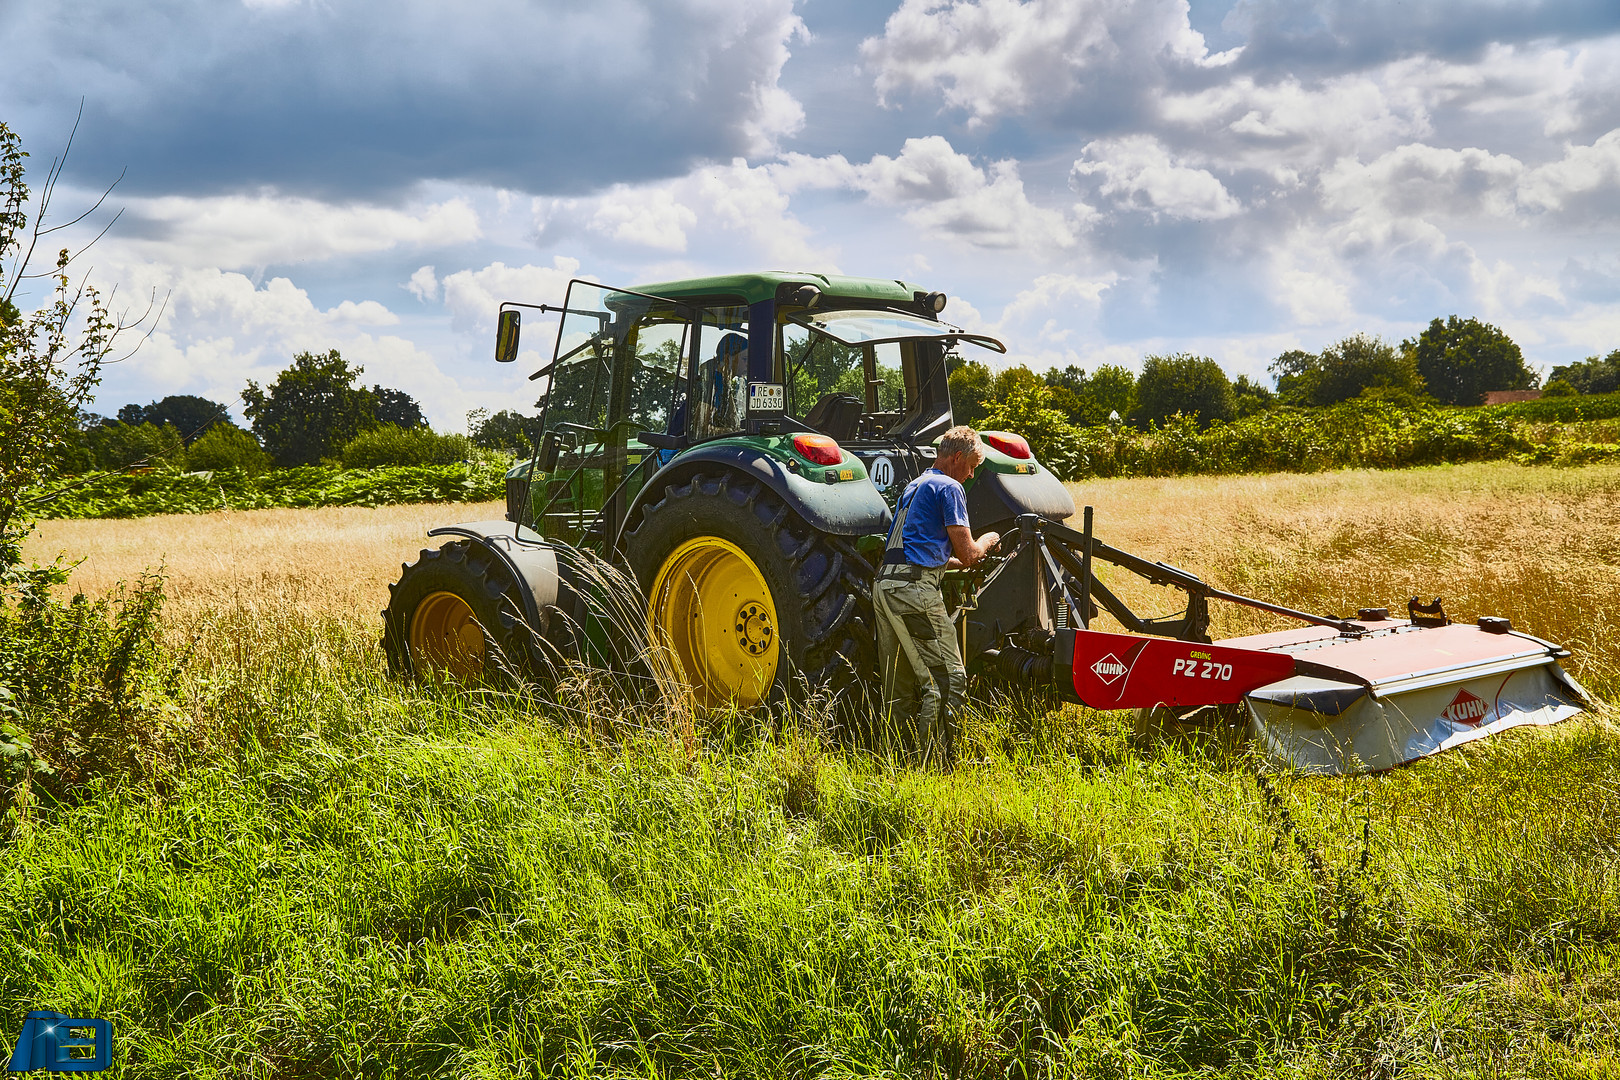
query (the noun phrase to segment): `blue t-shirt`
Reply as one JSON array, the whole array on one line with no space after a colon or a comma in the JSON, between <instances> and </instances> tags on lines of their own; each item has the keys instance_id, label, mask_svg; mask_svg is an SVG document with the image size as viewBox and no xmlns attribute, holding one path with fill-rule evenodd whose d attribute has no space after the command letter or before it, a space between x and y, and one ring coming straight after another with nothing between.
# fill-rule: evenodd
<instances>
[{"instance_id":1,"label":"blue t-shirt","mask_svg":"<svg viewBox=\"0 0 1620 1080\"><path fill-rule=\"evenodd\" d=\"M906 486L900 501L906 512L901 536L906 561L916 565L931 567L944 566L953 554L946 528L954 525L967 526L969 522L963 485L932 467Z\"/></svg>"}]
</instances>

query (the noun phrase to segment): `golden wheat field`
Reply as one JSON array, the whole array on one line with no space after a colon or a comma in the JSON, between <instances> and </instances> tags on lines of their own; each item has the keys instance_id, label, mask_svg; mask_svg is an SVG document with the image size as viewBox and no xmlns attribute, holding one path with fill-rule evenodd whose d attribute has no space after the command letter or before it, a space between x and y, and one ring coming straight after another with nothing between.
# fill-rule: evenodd
<instances>
[{"instance_id":1,"label":"golden wheat field","mask_svg":"<svg viewBox=\"0 0 1620 1080\"><path fill-rule=\"evenodd\" d=\"M1077 504L1095 506L1098 537L1142 556L1168 561L1233 591L1328 614L1384 604L1399 612L1410 595L1441 596L1454 618L1504 614L1519 628L1559 641L1576 652L1570 667L1596 691L1613 696L1620 682L1620 466L1556 469L1490 463L1397 471L1090 481L1071 485ZM435 524L500 517L500 504L254 511L140 519L43 522L26 550L33 559L82 558L74 585L94 595L159 564L166 574L172 625L194 626L230 612L221 626L286 617L335 619L355 629L380 628L379 612L402 562L414 559ZM1100 569L1137 610L1161 612L1179 606L1179 595ZM1215 604L1217 637L1279 625L1256 612Z\"/></svg>"}]
</instances>

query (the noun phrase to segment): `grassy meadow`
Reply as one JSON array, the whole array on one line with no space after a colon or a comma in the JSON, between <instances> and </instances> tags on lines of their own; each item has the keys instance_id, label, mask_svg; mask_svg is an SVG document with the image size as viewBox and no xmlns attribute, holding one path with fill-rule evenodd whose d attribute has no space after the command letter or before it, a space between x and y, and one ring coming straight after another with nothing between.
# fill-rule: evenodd
<instances>
[{"instance_id":1,"label":"grassy meadow","mask_svg":"<svg viewBox=\"0 0 1620 1080\"><path fill-rule=\"evenodd\" d=\"M11 1034L32 1006L113 1019L118 1074L132 1076L947 1076L1620 1077L1620 730L1610 707L1550 729L1518 731L1383 775L1329 781L1258 775L1244 753L1133 740L1129 717L1000 701L967 717L962 765L948 776L837 748L810 712L691 729L654 705L627 706L590 677L566 685L550 703L513 691L406 684L387 679L377 642L388 585L434 523L500 516L488 505L281 510L42 523L29 555L83 557L73 583L95 594L162 562L176 689L162 716L168 748L143 775L69 799L13 802L0 857L0 1011ZM1072 486L1104 540L1275 602L1331 611L1440 595L1456 618L1494 613L1576 650L1569 668L1601 697L1620 701L1620 466L1550 469L1491 463L1401 471L1092 481ZM1268 628L1264 615L1216 606L1218 636ZM1152 588L1115 580L1132 606L1156 611Z\"/></svg>"}]
</instances>

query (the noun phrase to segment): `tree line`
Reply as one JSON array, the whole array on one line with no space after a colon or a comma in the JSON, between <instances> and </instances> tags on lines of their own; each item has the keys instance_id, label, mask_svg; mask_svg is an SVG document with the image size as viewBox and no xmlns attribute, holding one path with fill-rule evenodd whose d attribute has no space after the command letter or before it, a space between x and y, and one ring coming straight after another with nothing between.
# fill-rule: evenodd
<instances>
[{"instance_id":1,"label":"tree line","mask_svg":"<svg viewBox=\"0 0 1620 1080\"><path fill-rule=\"evenodd\" d=\"M1391 344L1373 335L1353 334L1314 353L1290 349L1269 363L1276 389L1243 375L1231 380L1215 360L1187 353L1146 356L1139 375L1114 364L1088 371L1073 365L1039 374L1020 364L996 371L977 361L960 364L948 375L956 419L967 424L1010 423L1037 444L1052 443L1068 428L1118 424L1145 430L1181 415L1206 428L1282 407L1323 408L1358 397L1409 405L1477 405L1488 390L1534 389L1540 381L1510 337L1491 324L1456 316L1434 320L1418 337ZM266 386L249 381L241 396L248 429L233 423L227 405L194 395L172 395L145 405L127 404L112 418L82 413L77 435L59 451L59 470L68 474L145 465L211 470L236 467L250 471L337 461L351 468L391 464L449 464L466 458L475 447L528 454L536 419L513 410L469 413L470 436L440 435L429 429L418 402L402 390L359 382L363 371L333 350L301 353ZM1544 390L1550 396L1620 391L1619 350L1553 369Z\"/></svg>"},{"instance_id":2,"label":"tree line","mask_svg":"<svg viewBox=\"0 0 1620 1080\"><path fill-rule=\"evenodd\" d=\"M291 467L336 461L353 468L389 464L449 464L466 458L474 446L528 452L528 418L506 410L491 416L481 410L471 414L472 436L434 434L416 400L404 391L379 385L366 387L359 381L364 369L346 362L337 349L321 353L302 352L264 387L249 380L241 396L248 429L233 423L228 405L195 395L171 395L146 405L126 404L111 418L82 411L76 438L67 439L58 454L58 470L69 474L142 465L210 470L241 468L253 473L272 466Z\"/></svg>"},{"instance_id":3,"label":"tree line","mask_svg":"<svg viewBox=\"0 0 1620 1080\"><path fill-rule=\"evenodd\" d=\"M1287 350L1269 364L1275 390L1243 375L1232 381L1213 359L1186 353L1146 356L1139 376L1117 365L1103 365L1087 373L1075 365L1038 374L1021 365L995 372L979 361L961 364L948 376L957 420L976 425L1018 403L1013 415L1029 416L1031 409L1050 409L1063 424L1090 427L1113 422L1145 429L1179 415L1192 418L1202 427L1237 420L1279 407L1326 407L1355 398L1376 398L1399 404L1477 406L1488 391L1535 389L1540 377L1526 366L1520 347L1499 328L1474 318L1451 317L1434 319L1417 337L1392 344L1372 335L1354 334L1315 352ZM1620 391L1620 352L1619 348L1605 357L1553 368L1543 389L1547 397Z\"/></svg>"}]
</instances>

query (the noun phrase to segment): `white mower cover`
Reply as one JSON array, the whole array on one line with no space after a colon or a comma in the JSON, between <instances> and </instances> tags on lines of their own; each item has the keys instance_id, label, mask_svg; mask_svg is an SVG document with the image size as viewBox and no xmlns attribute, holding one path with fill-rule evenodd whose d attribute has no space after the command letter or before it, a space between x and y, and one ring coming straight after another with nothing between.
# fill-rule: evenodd
<instances>
[{"instance_id":1,"label":"white mower cover","mask_svg":"<svg viewBox=\"0 0 1620 1080\"><path fill-rule=\"evenodd\" d=\"M1567 651L1526 634L1462 624L1423 628L1400 620L1369 624L1370 634L1345 638L1331 629L1311 628L1223 641L1219 644L1287 653L1296 658L1296 675L1254 690L1245 697L1255 737L1271 761L1306 773L1330 775L1382 770L1523 725L1550 725L1582 712L1587 694L1556 662Z\"/></svg>"}]
</instances>

